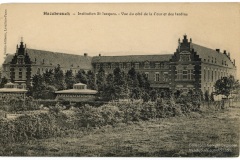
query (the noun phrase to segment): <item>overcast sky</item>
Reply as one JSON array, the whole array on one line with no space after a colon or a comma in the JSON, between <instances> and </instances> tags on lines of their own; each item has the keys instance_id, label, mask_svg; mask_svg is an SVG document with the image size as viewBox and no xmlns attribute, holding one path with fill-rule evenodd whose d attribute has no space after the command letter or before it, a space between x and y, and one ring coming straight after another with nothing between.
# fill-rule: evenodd
<instances>
[{"instance_id":1,"label":"overcast sky","mask_svg":"<svg viewBox=\"0 0 240 160\"><path fill-rule=\"evenodd\" d=\"M182 38L184 34L187 34L188 38L192 38L192 42L214 49L219 48L231 53L231 57L235 59L238 66L240 66L240 62L239 58L240 52L240 5L236 3L213 3L201 4L197 3L193 4L189 3L177 4L156 3L154 4L72 4L64 4L60 5L52 4L45 5L41 4L29 5L30 4L20 5L1 5L1 35L5 34L3 26L5 22L4 13L7 8L7 43L6 45L8 53L15 53L17 43L18 45L22 37L28 48L76 54L81 55L86 52L91 56L95 56L101 53L102 55L127 54L161 54L172 53L176 50L178 43L178 38ZM181 13L188 16L151 16L131 15L122 16L120 12L130 13L134 13L142 12L142 14L151 12L152 14L157 13ZM117 13L117 16L99 15L78 15L78 12L84 12ZM70 12L70 16L43 15L43 12ZM4 51L4 37L1 36L1 50L0 63L3 63Z\"/></svg>"}]
</instances>

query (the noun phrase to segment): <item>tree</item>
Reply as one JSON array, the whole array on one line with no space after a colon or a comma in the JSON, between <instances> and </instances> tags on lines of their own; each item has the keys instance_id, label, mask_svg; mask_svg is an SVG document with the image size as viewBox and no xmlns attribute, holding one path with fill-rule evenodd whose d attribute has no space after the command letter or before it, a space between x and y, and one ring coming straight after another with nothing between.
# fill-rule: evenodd
<instances>
[{"instance_id":1,"label":"tree","mask_svg":"<svg viewBox=\"0 0 240 160\"><path fill-rule=\"evenodd\" d=\"M8 81L6 77L4 77L1 79L0 88L3 88L4 86Z\"/></svg>"},{"instance_id":2,"label":"tree","mask_svg":"<svg viewBox=\"0 0 240 160\"><path fill-rule=\"evenodd\" d=\"M148 93L146 92L144 92L142 96L143 102L148 102L150 99L150 97Z\"/></svg>"},{"instance_id":3,"label":"tree","mask_svg":"<svg viewBox=\"0 0 240 160\"><path fill-rule=\"evenodd\" d=\"M54 85L54 83L55 79L54 74L52 69L50 69L50 70L45 72L43 75L44 80L46 84L50 85Z\"/></svg>"},{"instance_id":4,"label":"tree","mask_svg":"<svg viewBox=\"0 0 240 160\"><path fill-rule=\"evenodd\" d=\"M217 94L220 95L218 94L224 95L228 98L232 93L233 91L237 89L239 85L239 81L237 80L235 80L235 79L232 75L228 77L223 77L220 79L216 81L215 86L214 84L216 94Z\"/></svg>"},{"instance_id":5,"label":"tree","mask_svg":"<svg viewBox=\"0 0 240 160\"><path fill-rule=\"evenodd\" d=\"M128 83L130 87L138 87L139 85L139 83L137 77L137 73L134 68L132 68L128 71L128 75L129 79L128 77Z\"/></svg>"},{"instance_id":6,"label":"tree","mask_svg":"<svg viewBox=\"0 0 240 160\"><path fill-rule=\"evenodd\" d=\"M114 86L115 89L117 93L116 94L118 99L123 98L128 98L129 94L129 90L128 88L126 76L124 72L120 70L120 68L118 67L116 68L115 68L113 72L114 76L113 80Z\"/></svg>"},{"instance_id":7,"label":"tree","mask_svg":"<svg viewBox=\"0 0 240 160\"><path fill-rule=\"evenodd\" d=\"M102 93L104 90L106 82L105 72L103 68L101 66L97 73L96 79L96 83L99 96L102 97L103 96Z\"/></svg>"},{"instance_id":8,"label":"tree","mask_svg":"<svg viewBox=\"0 0 240 160\"><path fill-rule=\"evenodd\" d=\"M87 84L88 88L96 90L94 89L96 89L95 82L95 77L94 73L90 70L87 72L87 77L88 83Z\"/></svg>"},{"instance_id":9,"label":"tree","mask_svg":"<svg viewBox=\"0 0 240 160\"><path fill-rule=\"evenodd\" d=\"M81 82L82 83L87 84L88 82L87 76L85 71L81 69L81 70L78 71L76 75L76 81L77 83Z\"/></svg>"},{"instance_id":10,"label":"tree","mask_svg":"<svg viewBox=\"0 0 240 160\"><path fill-rule=\"evenodd\" d=\"M115 87L114 84L114 79L113 74L108 74L107 79L106 77L106 81L105 88L103 94L104 99L109 100L115 100L117 96L117 92Z\"/></svg>"},{"instance_id":11,"label":"tree","mask_svg":"<svg viewBox=\"0 0 240 160\"><path fill-rule=\"evenodd\" d=\"M32 84L33 82L32 93L34 98L39 99L43 98L43 92L46 88L46 87L43 76L39 74L35 75L33 77Z\"/></svg>"},{"instance_id":12,"label":"tree","mask_svg":"<svg viewBox=\"0 0 240 160\"><path fill-rule=\"evenodd\" d=\"M157 91L153 89L153 90L150 91L151 102L152 101L156 101L158 97Z\"/></svg>"},{"instance_id":13,"label":"tree","mask_svg":"<svg viewBox=\"0 0 240 160\"><path fill-rule=\"evenodd\" d=\"M59 64L54 70L54 76L55 80L54 84L55 86L58 90L62 90L66 89L66 85L63 71L61 69Z\"/></svg>"},{"instance_id":14,"label":"tree","mask_svg":"<svg viewBox=\"0 0 240 160\"><path fill-rule=\"evenodd\" d=\"M76 82L75 78L73 74L72 70L67 70L67 72L65 74L65 80L67 89L69 89L73 88L73 86Z\"/></svg>"},{"instance_id":15,"label":"tree","mask_svg":"<svg viewBox=\"0 0 240 160\"><path fill-rule=\"evenodd\" d=\"M133 99L140 99L141 97L141 89L138 87L134 87L131 92L130 97Z\"/></svg>"}]
</instances>

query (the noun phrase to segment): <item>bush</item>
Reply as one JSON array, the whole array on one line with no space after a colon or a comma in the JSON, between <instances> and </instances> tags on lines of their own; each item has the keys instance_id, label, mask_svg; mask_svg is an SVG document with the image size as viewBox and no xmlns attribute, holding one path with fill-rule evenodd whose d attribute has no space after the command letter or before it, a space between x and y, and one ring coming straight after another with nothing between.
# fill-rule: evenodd
<instances>
[{"instance_id":1,"label":"bush","mask_svg":"<svg viewBox=\"0 0 240 160\"><path fill-rule=\"evenodd\" d=\"M77 115L79 122L80 127L88 127L86 128L93 127L99 127L103 125L104 123L104 119L101 114L100 109L92 107L93 106L86 105L84 106L83 106L77 114Z\"/></svg>"},{"instance_id":2,"label":"bush","mask_svg":"<svg viewBox=\"0 0 240 160\"><path fill-rule=\"evenodd\" d=\"M46 113L41 113L39 114L23 115L13 120L4 119L0 119L0 144L5 144L13 142L22 142L26 141L30 139L39 139L52 137L61 135L61 128L58 124L57 126L57 121L56 117L50 114Z\"/></svg>"}]
</instances>

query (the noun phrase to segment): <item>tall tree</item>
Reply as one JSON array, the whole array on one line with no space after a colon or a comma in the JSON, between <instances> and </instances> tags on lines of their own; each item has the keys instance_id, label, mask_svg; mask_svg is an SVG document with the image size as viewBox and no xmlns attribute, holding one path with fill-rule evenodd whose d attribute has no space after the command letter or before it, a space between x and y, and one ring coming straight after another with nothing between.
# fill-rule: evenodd
<instances>
[{"instance_id":1,"label":"tall tree","mask_svg":"<svg viewBox=\"0 0 240 160\"><path fill-rule=\"evenodd\" d=\"M63 71L61 69L59 64L54 70L54 74L55 82L54 84L57 89L60 90L66 89L66 85Z\"/></svg>"},{"instance_id":2,"label":"tall tree","mask_svg":"<svg viewBox=\"0 0 240 160\"><path fill-rule=\"evenodd\" d=\"M94 89L95 90L96 89L95 82L95 75L94 74L90 69L87 73L87 79L88 81L87 85L89 89Z\"/></svg>"},{"instance_id":3,"label":"tall tree","mask_svg":"<svg viewBox=\"0 0 240 160\"><path fill-rule=\"evenodd\" d=\"M96 86L97 84L98 95L101 97L103 97L103 93L105 88L106 82L105 72L103 68L101 67L103 66L101 66L97 73L96 78Z\"/></svg>"},{"instance_id":4,"label":"tall tree","mask_svg":"<svg viewBox=\"0 0 240 160\"><path fill-rule=\"evenodd\" d=\"M127 83L127 78L125 77L127 77L124 72L121 71L119 67L115 68L113 72L114 76L113 82L114 84L115 89L117 93L117 95L116 93L118 99L123 98L127 98L129 95L129 91Z\"/></svg>"},{"instance_id":5,"label":"tall tree","mask_svg":"<svg viewBox=\"0 0 240 160\"><path fill-rule=\"evenodd\" d=\"M52 69L50 69L50 70L45 72L43 75L44 80L46 84L50 85L54 85L55 79L54 74Z\"/></svg>"},{"instance_id":6,"label":"tall tree","mask_svg":"<svg viewBox=\"0 0 240 160\"><path fill-rule=\"evenodd\" d=\"M65 74L65 80L67 89L69 89L73 88L73 86L76 82L75 78L73 74L72 70L67 70L67 72Z\"/></svg>"},{"instance_id":7,"label":"tall tree","mask_svg":"<svg viewBox=\"0 0 240 160\"><path fill-rule=\"evenodd\" d=\"M46 84L45 84L43 76L39 74L37 74L33 76L32 83L33 85L32 90L32 94L34 98L38 99L42 98L41 99L45 96L43 96L43 92L46 88Z\"/></svg>"},{"instance_id":8,"label":"tall tree","mask_svg":"<svg viewBox=\"0 0 240 160\"><path fill-rule=\"evenodd\" d=\"M81 82L82 83L87 84L88 82L87 76L85 71L81 69L81 70L78 71L76 75L76 81L77 83Z\"/></svg>"}]
</instances>

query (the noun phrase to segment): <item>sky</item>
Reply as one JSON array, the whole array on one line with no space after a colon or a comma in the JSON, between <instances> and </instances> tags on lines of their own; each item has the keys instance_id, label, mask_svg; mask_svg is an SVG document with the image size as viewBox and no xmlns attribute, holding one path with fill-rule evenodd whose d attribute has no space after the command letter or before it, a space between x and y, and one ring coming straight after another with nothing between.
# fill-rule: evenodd
<instances>
[{"instance_id":1,"label":"sky","mask_svg":"<svg viewBox=\"0 0 240 160\"><path fill-rule=\"evenodd\" d=\"M173 54L178 46L178 38L182 39L184 34L187 34L188 38L192 38L193 43L205 46L213 49L220 48L221 51L226 50L231 53L232 59L236 59L237 66L240 66L240 59L238 58L240 54L240 5L237 3L154 3L102 4L97 4L5 4L1 5L0 34L0 45L0 63L4 62L4 52L11 53L15 53L16 49L16 45L20 43L22 37L28 48L75 54L82 55L87 52L89 56L95 56L99 54L106 55L152 54ZM71 16L55 15L44 15L43 12L69 12ZM88 12L95 13L100 12L102 15L78 15L78 13ZM116 15L108 15L105 13L115 13ZM238 78L240 74L238 70Z\"/></svg>"}]
</instances>

